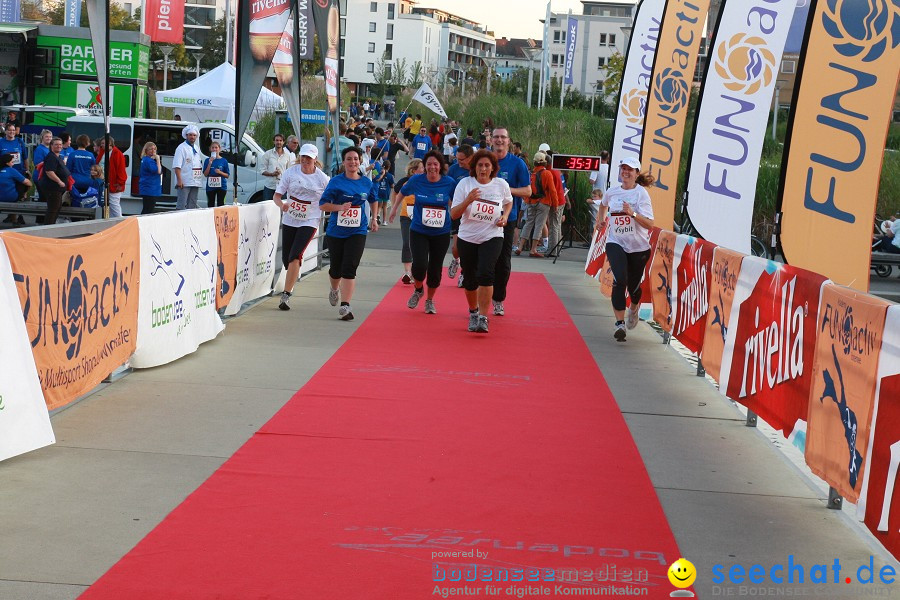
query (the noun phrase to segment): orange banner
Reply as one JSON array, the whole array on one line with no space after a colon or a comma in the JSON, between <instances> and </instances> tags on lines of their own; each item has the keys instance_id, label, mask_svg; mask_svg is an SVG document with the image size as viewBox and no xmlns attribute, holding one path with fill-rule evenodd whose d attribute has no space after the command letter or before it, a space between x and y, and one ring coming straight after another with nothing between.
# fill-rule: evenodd
<instances>
[{"instance_id":1,"label":"orange banner","mask_svg":"<svg viewBox=\"0 0 900 600\"><path fill-rule=\"evenodd\" d=\"M835 285L827 285L823 288L819 314L812 384L810 391L806 441L806 461L811 470L851 502L857 502L863 481L862 474L867 464L867 448L879 358L889 302Z\"/></svg>"},{"instance_id":2,"label":"orange banner","mask_svg":"<svg viewBox=\"0 0 900 600\"><path fill-rule=\"evenodd\" d=\"M647 102L646 115L641 151L642 169L651 172L658 181L648 189L651 196L656 224L664 229L673 227L681 153L692 85L699 48L709 10L710 0L674 0L667 3L662 22Z\"/></svg>"},{"instance_id":3,"label":"orange banner","mask_svg":"<svg viewBox=\"0 0 900 600\"><path fill-rule=\"evenodd\" d=\"M234 293L236 282L239 240L239 208L235 206L215 207L215 223L218 241L217 264L217 285L216 308L220 309L226 306Z\"/></svg>"},{"instance_id":4,"label":"orange banner","mask_svg":"<svg viewBox=\"0 0 900 600\"><path fill-rule=\"evenodd\" d=\"M782 188L778 210L782 211L781 246L787 262L824 275L838 283L863 291L868 291L872 229L886 138L900 70L900 40L897 32L900 15L896 2L866 2L858 0L819 1L810 20L809 39L798 78L782 169Z\"/></svg>"},{"instance_id":5,"label":"orange banner","mask_svg":"<svg viewBox=\"0 0 900 600\"><path fill-rule=\"evenodd\" d=\"M610 298L612 294L612 290L615 279L609 261L605 261L601 269L599 276L601 288L601 292L605 297Z\"/></svg>"},{"instance_id":6,"label":"orange banner","mask_svg":"<svg viewBox=\"0 0 900 600\"><path fill-rule=\"evenodd\" d=\"M653 320L657 322L663 330L671 333L672 329L672 273L675 247L677 235L671 231L661 230L659 234L650 272L650 288L652 296L653 312Z\"/></svg>"},{"instance_id":7,"label":"orange banner","mask_svg":"<svg viewBox=\"0 0 900 600\"><path fill-rule=\"evenodd\" d=\"M718 246L714 251L707 322L703 342L702 364L707 373L719 382L723 352L728 330L731 310L740 273L743 254Z\"/></svg>"},{"instance_id":8,"label":"orange banner","mask_svg":"<svg viewBox=\"0 0 900 600\"><path fill-rule=\"evenodd\" d=\"M45 400L51 410L67 404L93 388L130 357L135 349L138 311L139 255L140 244L137 219L132 218L100 233L77 239L52 239L5 232L3 237L9 256Z\"/></svg>"}]
</instances>

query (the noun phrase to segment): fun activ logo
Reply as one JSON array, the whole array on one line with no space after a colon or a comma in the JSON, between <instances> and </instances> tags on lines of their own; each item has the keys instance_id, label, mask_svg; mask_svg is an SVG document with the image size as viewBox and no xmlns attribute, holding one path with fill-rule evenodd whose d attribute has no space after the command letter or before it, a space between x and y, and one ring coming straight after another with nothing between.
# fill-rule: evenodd
<instances>
[{"instance_id":1,"label":"fun activ logo","mask_svg":"<svg viewBox=\"0 0 900 600\"><path fill-rule=\"evenodd\" d=\"M748 95L754 94L763 86L771 85L775 71L775 56L768 48L763 38L742 33L738 33L719 45L715 56L715 71L721 77L726 88L735 92L742 92Z\"/></svg>"},{"instance_id":2,"label":"fun activ logo","mask_svg":"<svg viewBox=\"0 0 900 600\"><path fill-rule=\"evenodd\" d=\"M675 114L681 111L687 104L690 96L688 84L683 73L675 69L667 68L656 76L654 95L659 104L660 109L671 114Z\"/></svg>"},{"instance_id":3,"label":"fun activ logo","mask_svg":"<svg viewBox=\"0 0 900 600\"><path fill-rule=\"evenodd\" d=\"M636 124L643 124L646 115L647 101L647 91L645 90L634 88L623 94L621 102L621 110L622 114L629 123Z\"/></svg>"},{"instance_id":4,"label":"fun activ logo","mask_svg":"<svg viewBox=\"0 0 900 600\"><path fill-rule=\"evenodd\" d=\"M863 62L871 62L880 58L888 47L895 48L900 44L900 4L895 0L826 0L822 15L824 30L835 39L835 49L844 57L861 57Z\"/></svg>"}]
</instances>

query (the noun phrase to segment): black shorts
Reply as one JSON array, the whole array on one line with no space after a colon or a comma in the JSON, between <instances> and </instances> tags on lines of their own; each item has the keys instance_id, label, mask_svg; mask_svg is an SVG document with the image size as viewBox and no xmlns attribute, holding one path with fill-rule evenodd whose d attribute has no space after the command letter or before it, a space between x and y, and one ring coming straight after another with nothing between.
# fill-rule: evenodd
<instances>
[{"instance_id":1,"label":"black shorts","mask_svg":"<svg viewBox=\"0 0 900 600\"><path fill-rule=\"evenodd\" d=\"M317 228L309 226L295 227L282 224L282 261L285 268L294 260L302 260L302 256L310 242L315 235Z\"/></svg>"}]
</instances>

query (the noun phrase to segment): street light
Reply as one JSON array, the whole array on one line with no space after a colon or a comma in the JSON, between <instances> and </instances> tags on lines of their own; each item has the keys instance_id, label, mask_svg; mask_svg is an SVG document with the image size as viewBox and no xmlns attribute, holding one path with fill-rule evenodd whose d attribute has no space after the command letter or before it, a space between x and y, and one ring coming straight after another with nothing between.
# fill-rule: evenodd
<instances>
[{"instance_id":1,"label":"street light","mask_svg":"<svg viewBox=\"0 0 900 600\"><path fill-rule=\"evenodd\" d=\"M158 47L164 58L164 72L163 91L167 90L168 74L168 58L175 48L172 46L162 45Z\"/></svg>"},{"instance_id":2,"label":"street light","mask_svg":"<svg viewBox=\"0 0 900 600\"><path fill-rule=\"evenodd\" d=\"M482 58L487 67L486 94L486 95L490 95L490 87L492 74L494 65L500 60L495 57L490 57L486 56Z\"/></svg>"},{"instance_id":3,"label":"street light","mask_svg":"<svg viewBox=\"0 0 900 600\"><path fill-rule=\"evenodd\" d=\"M200 77L200 65L201 61L205 53L197 51L198 52L192 52L193 57L196 61L196 77Z\"/></svg>"},{"instance_id":4,"label":"street light","mask_svg":"<svg viewBox=\"0 0 900 600\"><path fill-rule=\"evenodd\" d=\"M779 109L780 99L780 92L782 85L788 83L788 80L782 79L777 79L775 87L773 112L772 123L772 140L777 142L777 114Z\"/></svg>"}]
</instances>

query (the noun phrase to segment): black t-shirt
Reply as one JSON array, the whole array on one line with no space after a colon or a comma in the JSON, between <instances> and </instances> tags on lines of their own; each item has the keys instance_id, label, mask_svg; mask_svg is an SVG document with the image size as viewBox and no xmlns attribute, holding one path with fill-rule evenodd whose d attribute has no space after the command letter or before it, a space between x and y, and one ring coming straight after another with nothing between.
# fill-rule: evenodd
<instances>
[{"instance_id":1,"label":"black t-shirt","mask_svg":"<svg viewBox=\"0 0 900 600\"><path fill-rule=\"evenodd\" d=\"M403 150L403 146L398 142L390 145L388 153L388 158L393 166L395 163L395 158L398 153Z\"/></svg>"},{"instance_id":2,"label":"black t-shirt","mask_svg":"<svg viewBox=\"0 0 900 600\"><path fill-rule=\"evenodd\" d=\"M43 162L43 175L40 181L43 185L59 185L47 176L47 172L54 172L63 183L68 183L68 178L70 177L70 173L65 164L54 152L48 153Z\"/></svg>"},{"instance_id":3,"label":"black t-shirt","mask_svg":"<svg viewBox=\"0 0 900 600\"><path fill-rule=\"evenodd\" d=\"M399 194L404 184L409 180L409 176L406 176L397 181L394 186L394 191Z\"/></svg>"}]
</instances>

